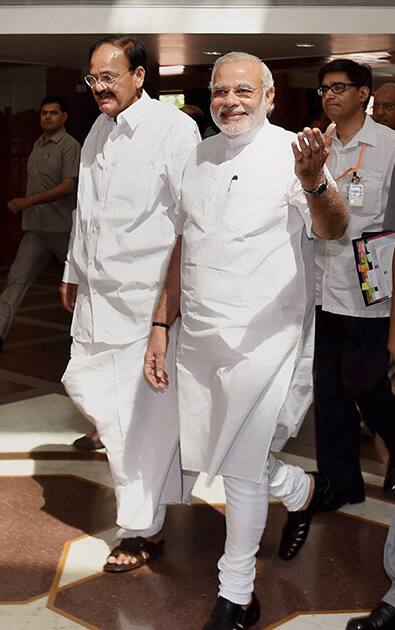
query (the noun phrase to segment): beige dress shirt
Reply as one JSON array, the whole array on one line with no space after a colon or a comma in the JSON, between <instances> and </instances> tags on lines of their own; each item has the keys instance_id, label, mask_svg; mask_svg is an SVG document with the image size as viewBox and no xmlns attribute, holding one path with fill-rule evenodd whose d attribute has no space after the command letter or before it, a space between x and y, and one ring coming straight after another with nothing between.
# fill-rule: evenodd
<instances>
[{"instance_id":1,"label":"beige dress shirt","mask_svg":"<svg viewBox=\"0 0 395 630\"><path fill-rule=\"evenodd\" d=\"M46 142L43 135L35 142L32 152L29 157L27 167L27 179L26 196L37 193L46 191L58 185L66 178L78 178L80 151L80 144L62 128ZM49 203L38 204L24 210L22 220L22 229L52 232L70 232L72 223L72 213L76 204L76 193L72 193L60 199Z\"/></svg>"}]
</instances>

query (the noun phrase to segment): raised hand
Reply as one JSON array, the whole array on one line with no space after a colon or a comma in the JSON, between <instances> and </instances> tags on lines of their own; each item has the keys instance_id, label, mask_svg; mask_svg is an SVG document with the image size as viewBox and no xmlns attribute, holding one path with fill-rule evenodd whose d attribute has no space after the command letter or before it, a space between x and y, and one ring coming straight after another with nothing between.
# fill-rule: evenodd
<instances>
[{"instance_id":1,"label":"raised hand","mask_svg":"<svg viewBox=\"0 0 395 630\"><path fill-rule=\"evenodd\" d=\"M317 128L305 127L302 132L297 133L298 142L292 142L292 148L295 159L295 173L300 180L304 188L309 189L315 188L322 180L324 176L323 167L330 152L330 148L332 143L332 137L335 127L335 123L331 123L328 127L324 134Z\"/></svg>"}]
</instances>

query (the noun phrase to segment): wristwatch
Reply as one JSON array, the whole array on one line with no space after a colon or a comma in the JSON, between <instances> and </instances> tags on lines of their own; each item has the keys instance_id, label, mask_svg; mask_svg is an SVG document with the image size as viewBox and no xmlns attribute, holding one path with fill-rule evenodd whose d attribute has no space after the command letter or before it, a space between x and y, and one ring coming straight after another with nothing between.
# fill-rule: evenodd
<instances>
[{"instance_id":1,"label":"wristwatch","mask_svg":"<svg viewBox=\"0 0 395 630\"><path fill-rule=\"evenodd\" d=\"M303 189L304 192L308 195L315 197L319 197L323 195L326 191L328 187L328 181L325 177L325 180L319 184L316 188L312 190L308 190L304 188Z\"/></svg>"}]
</instances>

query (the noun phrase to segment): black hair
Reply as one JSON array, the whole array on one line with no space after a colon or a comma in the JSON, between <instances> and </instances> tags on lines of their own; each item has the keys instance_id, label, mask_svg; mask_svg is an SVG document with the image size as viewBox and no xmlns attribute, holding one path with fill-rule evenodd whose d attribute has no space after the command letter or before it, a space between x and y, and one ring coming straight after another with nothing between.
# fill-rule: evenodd
<instances>
[{"instance_id":1,"label":"black hair","mask_svg":"<svg viewBox=\"0 0 395 630\"><path fill-rule=\"evenodd\" d=\"M48 95L42 99L40 106L40 111L41 111L44 105L55 103L58 104L62 112L66 113L68 112L68 108L66 99L62 97Z\"/></svg>"},{"instance_id":2,"label":"black hair","mask_svg":"<svg viewBox=\"0 0 395 630\"><path fill-rule=\"evenodd\" d=\"M110 44L122 49L129 64L131 70L135 71L137 67L141 66L145 70L147 69L148 57L146 48L144 43L140 40L131 36L123 34L116 34L104 37L97 42L90 48L89 55L89 61L90 63L93 53L104 44Z\"/></svg>"},{"instance_id":3,"label":"black hair","mask_svg":"<svg viewBox=\"0 0 395 630\"><path fill-rule=\"evenodd\" d=\"M207 126L206 118L201 108L197 106L190 104L186 104L179 109L190 117L195 121L199 129L201 136L205 130Z\"/></svg>"},{"instance_id":4,"label":"black hair","mask_svg":"<svg viewBox=\"0 0 395 630\"><path fill-rule=\"evenodd\" d=\"M365 102L369 101L372 91L372 72L371 67L367 64L360 64L350 59L344 58L340 58L329 62L321 68L318 75L319 85L321 85L325 75L329 73L342 72L346 74L350 82L354 83L359 88L365 86L367 86L369 90L369 94Z\"/></svg>"}]
</instances>

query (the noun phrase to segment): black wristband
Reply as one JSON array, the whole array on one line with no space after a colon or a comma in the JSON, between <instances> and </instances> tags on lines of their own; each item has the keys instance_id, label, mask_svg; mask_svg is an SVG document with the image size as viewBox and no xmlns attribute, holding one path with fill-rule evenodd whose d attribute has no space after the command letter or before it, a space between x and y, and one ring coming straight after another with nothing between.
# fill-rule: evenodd
<instances>
[{"instance_id":1,"label":"black wristband","mask_svg":"<svg viewBox=\"0 0 395 630\"><path fill-rule=\"evenodd\" d=\"M395 360L391 360L389 365L388 372L388 376L390 380L395 380Z\"/></svg>"},{"instance_id":2,"label":"black wristband","mask_svg":"<svg viewBox=\"0 0 395 630\"><path fill-rule=\"evenodd\" d=\"M153 321L152 324L152 326L162 327L168 330L169 330L170 326L168 324L161 322Z\"/></svg>"},{"instance_id":3,"label":"black wristband","mask_svg":"<svg viewBox=\"0 0 395 630\"><path fill-rule=\"evenodd\" d=\"M317 198L321 196L325 193L327 189L329 184L327 179L325 176L325 180L320 183L315 189L311 190L306 189L302 187L304 192L308 195Z\"/></svg>"}]
</instances>

